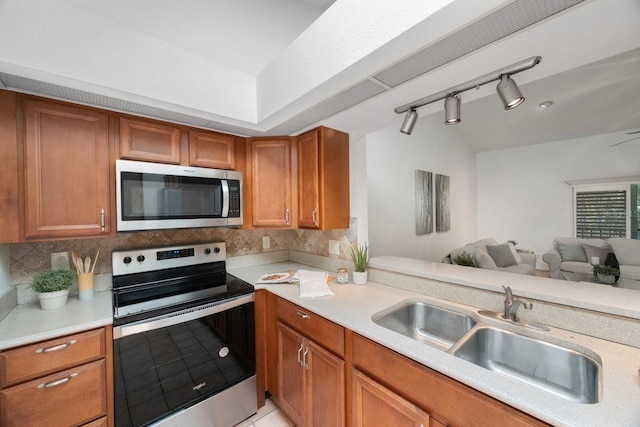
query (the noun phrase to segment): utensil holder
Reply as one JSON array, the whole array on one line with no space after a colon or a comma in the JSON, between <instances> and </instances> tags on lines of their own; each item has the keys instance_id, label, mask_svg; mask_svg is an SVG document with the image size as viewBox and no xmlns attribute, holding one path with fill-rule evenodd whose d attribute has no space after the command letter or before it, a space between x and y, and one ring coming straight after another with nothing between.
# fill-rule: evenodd
<instances>
[{"instance_id":1,"label":"utensil holder","mask_svg":"<svg viewBox=\"0 0 640 427\"><path fill-rule=\"evenodd\" d=\"M80 301L84 301L93 299L94 295L94 275L93 271L88 273L84 273L78 274L78 286L79 290L78 297Z\"/></svg>"}]
</instances>

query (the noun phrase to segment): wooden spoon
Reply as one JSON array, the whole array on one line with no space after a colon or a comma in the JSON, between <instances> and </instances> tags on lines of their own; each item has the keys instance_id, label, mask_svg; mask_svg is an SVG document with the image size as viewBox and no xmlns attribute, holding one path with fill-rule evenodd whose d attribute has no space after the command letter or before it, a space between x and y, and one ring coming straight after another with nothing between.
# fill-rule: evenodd
<instances>
[{"instance_id":1,"label":"wooden spoon","mask_svg":"<svg viewBox=\"0 0 640 427\"><path fill-rule=\"evenodd\" d=\"M91 258L88 256L86 256L84 260L84 273L88 273L90 271L91 267Z\"/></svg>"},{"instance_id":2,"label":"wooden spoon","mask_svg":"<svg viewBox=\"0 0 640 427\"><path fill-rule=\"evenodd\" d=\"M90 271L90 272L94 273L93 272L97 263L98 257L100 253L100 251L98 250L94 259L93 264Z\"/></svg>"}]
</instances>

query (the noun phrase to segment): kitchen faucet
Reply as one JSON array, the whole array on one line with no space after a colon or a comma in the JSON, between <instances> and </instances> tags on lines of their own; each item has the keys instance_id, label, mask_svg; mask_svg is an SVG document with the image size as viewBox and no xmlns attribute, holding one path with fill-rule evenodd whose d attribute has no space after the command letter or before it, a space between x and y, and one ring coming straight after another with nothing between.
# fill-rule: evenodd
<instances>
[{"instance_id":1,"label":"kitchen faucet","mask_svg":"<svg viewBox=\"0 0 640 427\"><path fill-rule=\"evenodd\" d=\"M522 305L525 309L530 310L532 309L533 305L531 302L521 300L514 297L511 288L503 285L506 295L504 303L504 317L506 320L517 321L516 315L518 308Z\"/></svg>"}]
</instances>

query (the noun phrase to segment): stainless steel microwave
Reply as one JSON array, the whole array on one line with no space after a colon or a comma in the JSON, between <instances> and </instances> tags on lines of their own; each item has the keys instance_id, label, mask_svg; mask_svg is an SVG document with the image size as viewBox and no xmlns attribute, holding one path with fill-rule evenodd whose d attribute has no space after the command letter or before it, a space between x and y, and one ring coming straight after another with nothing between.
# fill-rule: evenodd
<instances>
[{"instance_id":1,"label":"stainless steel microwave","mask_svg":"<svg viewBox=\"0 0 640 427\"><path fill-rule=\"evenodd\" d=\"M117 230L122 231L229 226L237 226L243 224L242 207L242 176L241 172L124 160L116 160L116 184Z\"/></svg>"}]
</instances>

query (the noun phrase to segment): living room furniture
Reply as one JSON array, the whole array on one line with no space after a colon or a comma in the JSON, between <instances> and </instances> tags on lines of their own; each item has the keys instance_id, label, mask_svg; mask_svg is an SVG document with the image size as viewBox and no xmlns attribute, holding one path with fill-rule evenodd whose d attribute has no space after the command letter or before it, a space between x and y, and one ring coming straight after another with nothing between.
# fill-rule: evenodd
<instances>
[{"instance_id":1,"label":"living room furniture","mask_svg":"<svg viewBox=\"0 0 640 427\"><path fill-rule=\"evenodd\" d=\"M474 242L468 243L463 247L455 249L442 259L443 263L455 264L455 260L457 256L463 253L469 254L475 262L478 268L528 275L535 275L536 255L532 253L518 253L512 243L506 243L498 244L494 238L486 238ZM511 254L513 258L508 255Z\"/></svg>"},{"instance_id":2,"label":"living room furniture","mask_svg":"<svg viewBox=\"0 0 640 427\"><path fill-rule=\"evenodd\" d=\"M593 275L593 264L603 264L608 253L613 253L618 261L620 270L620 279L640 280L640 240L614 237L608 239L592 238L578 238L558 237L553 240L553 248L541 257L549 266L549 277L559 279L575 281L584 281L584 275Z\"/></svg>"}]
</instances>

